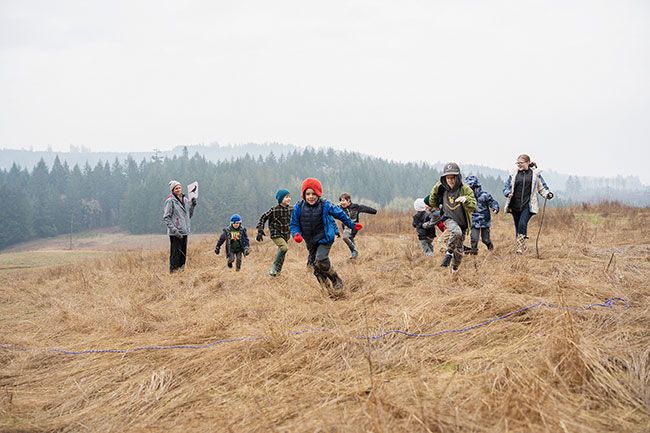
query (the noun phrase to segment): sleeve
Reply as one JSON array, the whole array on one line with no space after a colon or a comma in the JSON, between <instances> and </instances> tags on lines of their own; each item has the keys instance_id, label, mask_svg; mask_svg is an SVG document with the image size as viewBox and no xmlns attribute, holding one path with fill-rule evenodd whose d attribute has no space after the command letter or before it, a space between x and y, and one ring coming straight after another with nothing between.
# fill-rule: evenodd
<instances>
[{"instance_id":1,"label":"sleeve","mask_svg":"<svg viewBox=\"0 0 650 433\"><path fill-rule=\"evenodd\" d=\"M359 205L359 207L358 212L361 213L373 214L377 214L377 210L371 207L363 205Z\"/></svg>"},{"instance_id":2,"label":"sleeve","mask_svg":"<svg viewBox=\"0 0 650 433\"><path fill-rule=\"evenodd\" d=\"M186 205L189 201L190 208L189 206L189 217L192 218L196 205L196 201L193 202L191 201L186 198Z\"/></svg>"},{"instance_id":3,"label":"sleeve","mask_svg":"<svg viewBox=\"0 0 650 433\"><path fill-rule=\"evenodd\" d=\"M438 181L432 188L430 195L429 202L430 207L434 209L438 208L438 201L439 186L442 184Z\"/></svg>"},{"instance_id":4,"label":"sleeve","mask_svg":"<svg viewBox=\"0 0 650 433\"><path fill-rule=\"evenodd\" d=\"M249 237L248 239L247 230L244 228L242 228L241 239L242 246L246 249L248 249L250 246Z\"/></svg>"},{"instance_id":5,"label":"sleeve","mask_svg":"<svg viewBox=\"0 0 650 433\"><path fill-rule=\"evenodd\" d=\"M355 224L340 207L333 205L330 206L329 214L335 218L341 221L346 226L351 229L354 229Z\"/></svg>"},{"instance_id":6,"label":"sleeve","mask_svg":"<svg viewBox=\"0 0 650 433\"><path fill-rule=\"evenodd\" d=\"M544 179L541 174L538 175L539 181L537 187L538 192L544 197L546 198L548 194L550 191Z\"/></svg>"},{"instance_id":7,"label":"sleeve","mask_svg":"<svg viewBox=\"0 0 650 433\"><path fill-rule=\"evenodd\" d=\"M224 231L223 231L217 242L215 246L215 249L220 248L226 240L227 238L227 233Z\"/></svg>"},{"instance_id":8,"label":"sleeve","mask_svg":"<svg viewBox=\"0 0 650 433\"><path fill-rule=\"evenodd\" d=\"M266 222L269 218L273 209L271 208L265 213L261 216L257 225L256 228L259 232L261 230L263 231Z\"/></svg>"},{"instance_id":9,"label":"sleeve","mask_svg":"<svg viewBox=\"0 0 650 433\"><path fill-rule=\"evenodd\" d=\"M496 212L500 212L500 207L497 201L493 198L491 194L487 193L486 194L486 204Z\"/></svg>"},{"instance_id":10,"label":"sleeve","mask_svg":"<svg viewBox=\"0 0 650 433\"><path fill-rule=\"evenodd\" d=\"M506 198L512 191L512 175L509 175L509 176L505 182L504 185L503 190L503 194Z\"/></svg>"},{"instance_id":11,"label":"sleeve","mask_svg":"<svg viewBox=\"0 0 650 433\"><path fill-rule=\"evenodd\" d=\"M165 202L165 203L163 215L163 220L171 232L174 233L177 229L174 225L172 220L173 212L173 204L170 199Z\"/></svg>"},{"instance_id":12,"label":"sleeve","mask_svg":"<svg viewBox=\"0 0 650 433\"><path fill-rule=\"evenodd\" d=\"M413 214L412 222L412 226L415 228L418 228L419 226L419 216L417 212L414 216Z\"/></svg>"},{"instance_id":13,"label":"sleeve","mask_svg":"<svg viewBox=\"0 0 650 433\"><path fill-rule=\"evenodd\" d=\"M466 185L462 185L462 193L467 199L463 205L467 211L471 213L475 211L477 206L477 203L475 195L472 189Z\"/></svg>"},{"instance_id":14,"label":"sleeve","mask_svg":"<svg viewBox=\"0 0 650 433\"><path fill-rule=\"evenodd\" d=\"M295 237L295 234L301 234L301 229L299 221L300 215L300 202L297 202L294 206L291 215L290 225L291 235Z\"/></svg>"}]
</instances>

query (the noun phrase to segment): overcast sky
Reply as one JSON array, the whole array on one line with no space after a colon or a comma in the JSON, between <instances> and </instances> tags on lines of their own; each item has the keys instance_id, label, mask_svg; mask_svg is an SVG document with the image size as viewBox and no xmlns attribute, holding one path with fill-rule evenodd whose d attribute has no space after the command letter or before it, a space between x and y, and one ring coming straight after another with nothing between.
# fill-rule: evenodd
<instances>
[{"instance_id":1,"label":"overcast sky","mask_svg":"<svg viewBox=\"0 0 650 433\"><path fill-rule=\"evenodd\" d=\"M399 160L459 161L513 169L517 154L529 153L541 168L582 175L634 174L650 185L650 2L646 0L470 1L455 0L237 1L184 1L0 0L0 147L68 150L70 144L97 150L135 150L168 149L179 144L216 143L275 142L353 150Z\"/></svg>"}]
</instances>

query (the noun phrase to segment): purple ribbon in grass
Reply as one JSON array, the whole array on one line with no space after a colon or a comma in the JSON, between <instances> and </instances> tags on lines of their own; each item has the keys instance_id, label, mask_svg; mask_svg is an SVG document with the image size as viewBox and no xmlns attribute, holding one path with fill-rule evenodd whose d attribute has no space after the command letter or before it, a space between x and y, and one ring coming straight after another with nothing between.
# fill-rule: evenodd
<instances>
[{"instance_id":1,"label":"purple ribbon in grass","mask_svg":"<svg viewBox=\"0 0 650 433\"><path fill-rule=\"evenodd\" d=\"M547 303L542 301L536 302L479 323L456 329L448 329L430 333L413 333L398 329L390 330L374 335L359 335L352 337L356 339L379 340L392 334L403 335L407 337L418 338L434 337L446 334L458 334L468 332L526 311L532 310L536 308L549 308L576 311L592 310L597 307L606 308L612 308L618 303L622 303L625 308L629 308L629 302L623 297L611 297L600 303L594 303L583 306L573 307ZM129 353L143 351L182 349L207 349L218 345L242 342L253 342L270 339L265 336L252 337L244 337L220 339L206 344L160 345L143 346L127 349L90 349L75 351L56 348L46 349L47 352L68 355L103 354L112 353ZM297 336L309 333L316 333L335 332L329 328L313 328L309 329L290 331L289 335ZM28 351L37 349L28 349L6 344L0 344L0 349L19 351Z\"/></svg>"}]
</instances>

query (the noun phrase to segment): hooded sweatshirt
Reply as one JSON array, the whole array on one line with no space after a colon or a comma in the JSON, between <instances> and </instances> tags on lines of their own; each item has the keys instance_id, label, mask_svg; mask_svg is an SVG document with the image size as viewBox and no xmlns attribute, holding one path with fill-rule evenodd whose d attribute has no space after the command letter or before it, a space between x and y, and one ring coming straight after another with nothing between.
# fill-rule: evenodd
<instances>
[{"instance_id":1,"label":"hooded sweatshirt","mask_svg":"<svg viewBox=\"0 0 650 433\"><path fill-rule=\"evenodd\" d=\"M468 232L471 225L471 214L476 208L476 200L473 190L462 182L462 178L460 174L455 176L457 180L453 190L448 184L444 176L441 176L440 181L433 186L430 196L429 202L433 207L442 205L443 217L443 221L447 219L453 219L461 228L464 232ZM467 197L465 203L458 203L454 201L461 196Z\"/></svg>"}]
</instances>

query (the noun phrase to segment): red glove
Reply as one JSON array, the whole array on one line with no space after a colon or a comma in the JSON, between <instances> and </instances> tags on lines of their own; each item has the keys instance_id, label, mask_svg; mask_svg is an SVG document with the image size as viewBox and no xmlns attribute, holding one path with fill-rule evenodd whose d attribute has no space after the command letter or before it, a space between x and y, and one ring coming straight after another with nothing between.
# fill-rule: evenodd
<instances>
[{"instance_id":1,"label":"red glove","mask_svg":"<svg viewBox=\"0 0 650 433\"><path fill-rule=\"evenodd\" d=\"M298 233L297 233L294 235L294 239L296 243L301 243L303 241L303 237Z\"/></svg>"},{"instance_id":2,"label":"red glove","mask_svg":"<svg viewBox=\"0 0 650 433\"><path fill-rule=\"evenodd\" d=\"M361 230L363 227L360 223L356 223L354 227L354 230L357 231Z\"/></svg>"},{"instance_id":3,"label":"red glove","mask_svg":"<svg viewBox=\"0 0 650 433\"><path fill-rule=\"evenodd\" d=\"M445 227L444 222L441 221L436 224L436 226L441 230L439 231L444 232L446 229L446 225Z\"/></svg>"}]
</instances>

